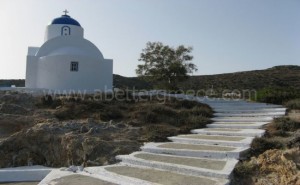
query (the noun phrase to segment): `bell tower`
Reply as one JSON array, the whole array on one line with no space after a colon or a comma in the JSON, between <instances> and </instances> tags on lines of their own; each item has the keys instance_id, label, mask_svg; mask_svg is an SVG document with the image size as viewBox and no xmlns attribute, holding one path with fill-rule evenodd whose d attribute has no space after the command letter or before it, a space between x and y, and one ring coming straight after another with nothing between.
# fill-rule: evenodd
<instances>
[{"instance_id":1,"label":"bell tower","mask_svg":"<svg viewBox=\"0 0 300 185\"><path fill-rule=\"evenodd\" d=\"M78 21L77 21L67 14L68 13L69 13L66 9L61 17L56 18L53 20L51 22L46 28L45 41L47 41L53 38L55 38L61 36L74 36L83 38L84 32L83 28L81 26Z\"/></svg>"}]
</instances>

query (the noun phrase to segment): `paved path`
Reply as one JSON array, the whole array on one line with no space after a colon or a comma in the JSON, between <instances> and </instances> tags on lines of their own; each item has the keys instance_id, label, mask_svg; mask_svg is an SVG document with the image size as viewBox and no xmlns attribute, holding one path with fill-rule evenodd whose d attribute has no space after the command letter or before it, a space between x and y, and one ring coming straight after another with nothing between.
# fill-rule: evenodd
<instances>
[{"instance_id":1,"label":"paved path","mask_svg":"<svg viewBox=\"0 0 300 185\"><path fill-rule=\"evenodd\" d=\"M126 155L116 156L121 161L119 164L99 167L88 167L78 174L86 176L86 182L93 182L97 179L101 179L98 184L170 184L208 185L229 184L232 172L239 159L243 158L247 152L254 137L261 137L265 131L259 128L270 122L275 117L285 115L285 108L275 105L269 105L261 103L248 103L244 101L226 101L222 100L212 101L200 101L210 105L215 111L215 116L212 124L207 125L207 128L192 130L190 134L168 137L173 142L165 143L146 143L141 149L141 151ZM40 184L50 184L54 182L57 184L65 184L60 182L66 182L68 176L75 173L57 170L53 170Z\"/></svg>"}]
</instances>

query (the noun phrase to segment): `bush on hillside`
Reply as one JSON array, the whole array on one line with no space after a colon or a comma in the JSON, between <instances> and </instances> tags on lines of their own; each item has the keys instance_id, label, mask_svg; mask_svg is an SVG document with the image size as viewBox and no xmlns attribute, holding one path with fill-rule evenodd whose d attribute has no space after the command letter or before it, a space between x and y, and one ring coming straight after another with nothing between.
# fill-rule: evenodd
<instances>
[{"instance_id":1,"label":"bush on hillside","mask_svg":"<svg viewBox=\"0 0 300 185\"><path fill-rule=\"evenodd\" d=\"M282 131L297 131L295 130L300 129L300 122L295 121L287 117L282 117L278 118L275 118L274 122L272 126L277 130Z\"/></svg>"},{"instance_id":2,"label":"bush on hillside","mask_svg":"<svg viewBox=\"0 0 300 185\"><path fill-rule=\"evenodd\" d=\"M299 89L293 88L283 88L277 87L279 88L265 88L258 91L257 92L257 101L262 102L276 104L283 104L288 101L293 99L300 98L300 93Z\"/></svg>"},{"instance_id":3,"label":"bush on hillside","mask_svg":"<svg viewBox=\"0 0 300 185\"><path fill-rule=\"evenodd\" d=\"M270 138L263 137L261 138L254 138L254 139L251 144L251 155L257 156L261 154L267 150L274 149L282 149L284 147L283 143L277 141Z\"/></svg>"},{"instance_id":4,"label":"bush on hillside","mask_svg":"<svg viewBox=\"0 0 300 185\"><path fill-rule=\"evenodd\" d=\"M289 101L285 103L285 106L290 109L300 109L300 98L296 99L294 99Z\"/></svg>"}]
</instances>

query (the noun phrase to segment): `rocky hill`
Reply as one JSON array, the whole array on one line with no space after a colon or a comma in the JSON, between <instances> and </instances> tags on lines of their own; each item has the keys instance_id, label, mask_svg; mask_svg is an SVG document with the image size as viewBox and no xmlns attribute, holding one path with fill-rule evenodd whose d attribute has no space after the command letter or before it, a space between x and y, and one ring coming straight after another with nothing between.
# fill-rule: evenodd
<instances>
[{"instance_id":1,"label":"rocky hill","mask_svg":"<svg viewBox=\"0 0 300 185\"><path fill-rule=\"evenodd\" d=\"M180 85L185 88L196 89L208 89L212 87L215 89L231 89L229 90L238 89L254 89L258 90L263 88L272 87L289 87L300 88L300 66L293 66L276 66L268 69L262 70L247 71L241 72L223 74L213 75L194 76L184 83Z\"/></svg>"},{"instance_id":2,"label":"rocky hill","mask_svg":"<svg viewBox=\"0 0 300 185\"><path fill-rule=\"evenodd\" d=\"M136 89L151 89L153 86L151 84L144 81L136 77L126 77L119 75L114 74L113 77L113 81L114 87L118 88L127 89L125 88L131 89L135 88ZM23 79L9 79L7 80L0 80L0 87L10 87L13 85L15 85L17 87L24 87L25 85L25 80Z\"/></svg>"},{"instance_id":3,"label":"rocky hill","mask_svg":"<svg viewBox=\"0 0 300 185\"><path fill-rule=\"evenodd\" d=\"M123 88L134 89L132 88L139 89L151 89L153 88L152 84L148 83L143 80L136 77L126 77L118 75L114 75L113 78L113 83L114 87L119 88Z\"/></svg>"}]
</instances>

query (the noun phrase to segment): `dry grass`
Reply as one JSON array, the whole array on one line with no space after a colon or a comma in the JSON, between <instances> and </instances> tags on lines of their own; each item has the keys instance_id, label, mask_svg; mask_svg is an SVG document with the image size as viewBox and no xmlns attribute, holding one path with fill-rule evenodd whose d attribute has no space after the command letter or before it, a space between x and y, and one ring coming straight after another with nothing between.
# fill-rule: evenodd
<instances>
[{"instance_id":1,"label":"dry grass","mask_svg":"<svg viewBox=\"0 0 300 185\"><path fill-rule=\"evenodd\" d=\"M300 110L294 110L290 111L288 115L290 119L291 119L295 121L300 122Z\"/></svg>"},{"instance_id":2,"label":"dry grass","mask_svg":"<svg viewBox=\"0 0 300 185\"><path fill-rule=\"evenodd\" d=\"M300 99L295 99L291 100L285 103L285 106L290 109L296 109L300 110Z\"/></svg>"},{"instance_id":3,"label":"dry grass","mask_svg":"<svg viewBox=\"0 0 300 185\"><path fill-rule=\"evenodd\" d=\"M127 154L137 151L144 142L159 141L167 141L167 137L189 132L191 129L204 127L211 120L208 118L212 116L212 110L206 105L197 102L181 101L172 98L152 97L144 97L141 99L135 99L118 101L117 98L122 99L122 95L116 98L106 101L87 96L83 99L62 97L52 98L24 96L20 94L10 94L6 96L0 96L1 101L10 105L16 104L31 110L31 115L28 119L23 116L14 115L16 109L6 108L13 115L2 114L1 119L6 122L13 123L22 123L26 121L30 125L21 124L22 128L10 131L2 129L0 134L7 134L7 139L0 138L0 153L2 157L0 160L0 167L8 167L13 165L20 166L28 165L28 155L32 164L40 164L53 167L85 164L88 166L111 164L117 162L114 156Z\"/></svg>"},{"instance_id":4,"label":"dry grass","mask_svg":"<svg viewBox=\"0 0 300 185\"><path fill-rule=\"evenodd\" d=\"M141 127L141 137L137 140L144 141L167 141L167 137L183 133L186 133L195 128L202 128L209 123L213 113L212 109L207 105L192 101L184 100L178 100L174 98L150 97L143 97L143 101L118 101L117 99L113 99L110 101L91 101L88 97L83 100L67 99L59 99L47 101L43 98L37 103L38 107L45 109L51 109L54 115L61 121L79 119L92 118L99 121L104 121L123 122L134 127Z\"/></svg>"},{"instance_id":5,"label":"dry grass","mask_svg":"<svg viewBox=\"0 0 300 185\"><path fill-rule=\"evenodd\" d=\"M300 114L298 111L292 111L291 116L287 116L275 119L272 123L267 125L266 129L267 131L266 135L260 138L255 138L251 145L250 159L241 162L235 167L234 174L233 184L244 184L249 185L255 184L259 185L267 179L266 177L272 177L272 182L276 180L277 184L292 184L294 183L286 183L289 182L294 182L293 177L289 177L290 172L285 173L284 170L286 170L287 166L285 163L294 164L293 160L286 159L279 156L280 160L272 161L271 158L285 152L292 151L300 147L300 137L299 133L300 127L300 120L298 119ZM285 179L286 178L283 183L279 180ZM297 160L300 160L299 155ZM274 184L270 181L269 179L269 183ZM272 170L265 170L270 169Z\"/></svg>"}]
</instances>

